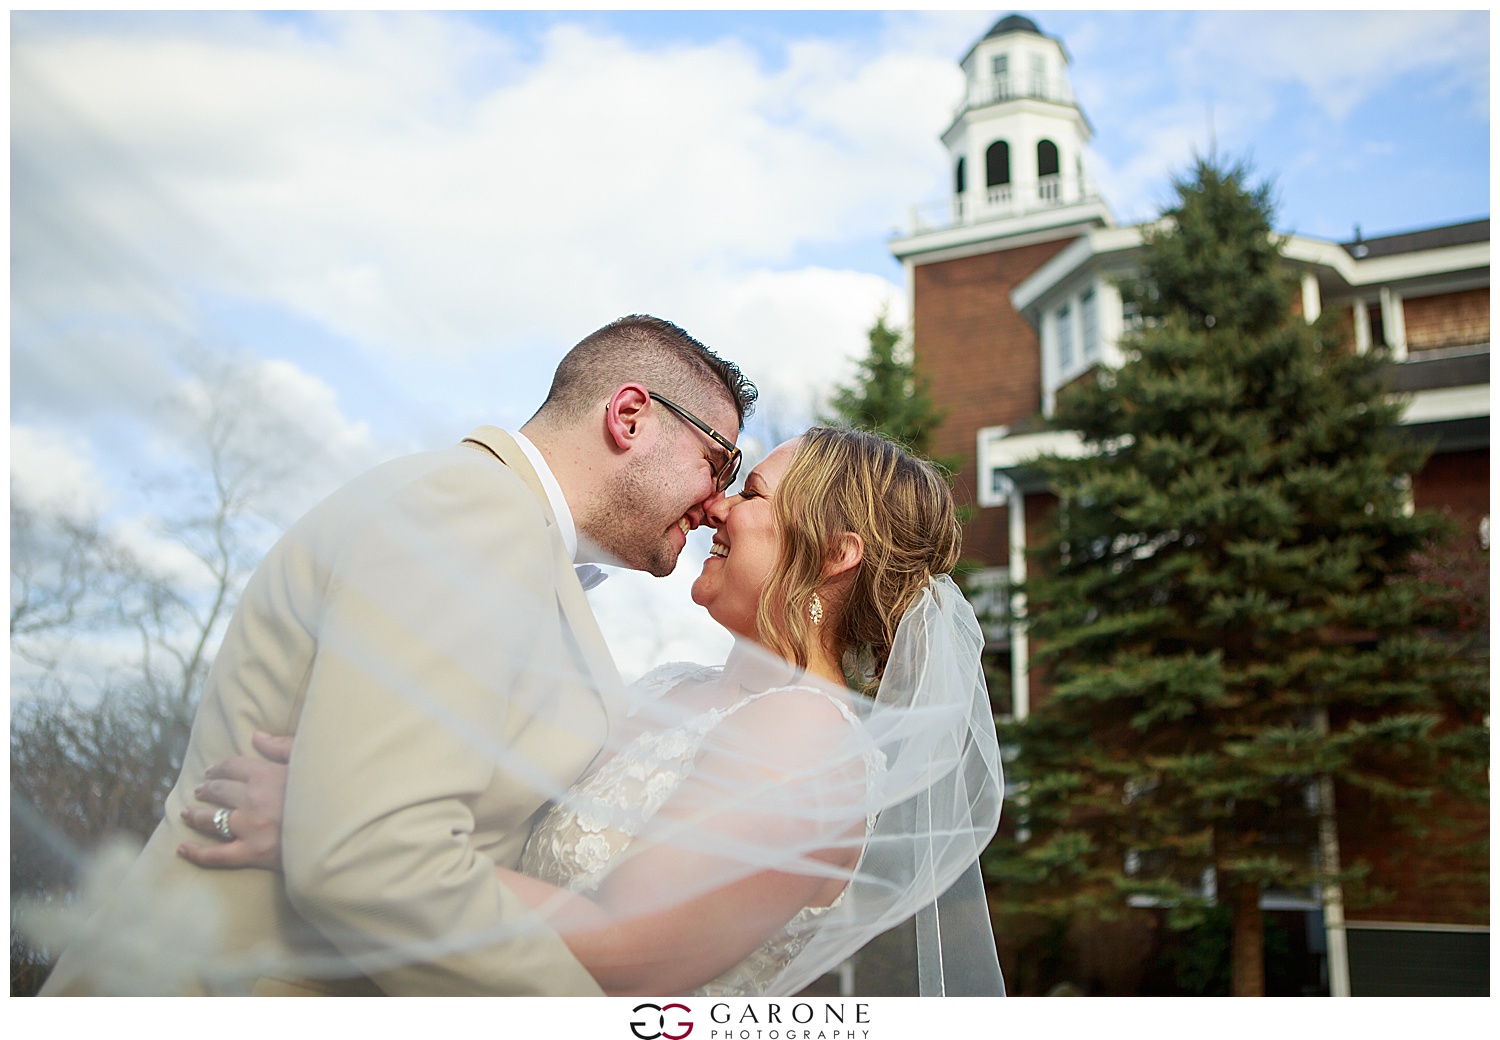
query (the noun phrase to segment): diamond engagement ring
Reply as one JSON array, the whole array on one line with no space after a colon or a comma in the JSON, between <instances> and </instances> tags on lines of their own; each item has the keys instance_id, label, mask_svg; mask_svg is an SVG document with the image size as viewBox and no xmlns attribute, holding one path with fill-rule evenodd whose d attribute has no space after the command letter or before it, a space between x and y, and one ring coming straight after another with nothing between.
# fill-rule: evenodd
<instances>
[{"instance_id":1,"label":"diamond engagement ring","mask_svg":"<svg viewBox=\"0 0 1500 1040\"><path fill-rule=\"evenodd\" d=\"M226 841L232 841L236 838L229 826L229 817L232 811L228 808L218 808L212 818L212 824L217 833Z\"/></svg>"}]
</instances>

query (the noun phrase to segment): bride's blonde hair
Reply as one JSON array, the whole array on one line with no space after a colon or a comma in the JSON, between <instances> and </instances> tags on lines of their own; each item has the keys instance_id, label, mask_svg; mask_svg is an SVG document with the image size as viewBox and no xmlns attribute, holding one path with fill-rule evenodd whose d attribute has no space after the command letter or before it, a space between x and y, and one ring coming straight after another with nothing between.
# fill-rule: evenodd
<instances>
[{"instance_id":1,"label":"bride's blonde hair","mask_svg":"<svg viewBox=\"0 0 1500 1040\"><path fill-rule=\"evenodd\" d=\"M845 428L815 427L804 435L773 497L780 542L779 557L758 604L757 625L762 641L786 659L806 668L810 641L821 637L833 652L854 653L863 661L861 678L867 692L879 684L900 619L933 574L949 573L959 558L961 533L948 483L934 466L873 433ZM863 539L863 557L852 573L824 582L823 566L838 555L846 531ZM812 624L807 607L816 591L828 612L821 630ZM839 596L830 596L829 585L848 583Z\"/></svg>"}]
</instances>

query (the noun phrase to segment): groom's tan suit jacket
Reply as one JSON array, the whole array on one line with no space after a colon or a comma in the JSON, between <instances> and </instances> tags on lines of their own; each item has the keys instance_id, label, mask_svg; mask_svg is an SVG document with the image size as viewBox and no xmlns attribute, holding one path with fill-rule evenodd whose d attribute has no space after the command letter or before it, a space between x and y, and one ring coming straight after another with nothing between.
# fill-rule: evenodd
<instances>
[{"instance_id":1,"label":"groom's tan suit jacket","mask_svg":"<svg viewBox=\"0 0 1500 1040\"><path fill-rule=\"evenodd\" d=\"M601 991L557 937L493 876L493 865L514 866L547 797L572 784L599 754L613 712L618 678L534 470L509 434L483 426L461 445L388 462L338 490L288 530L249 580L207 681L178 782L167 800L165 818L119 888L62 957L43 993L287 993L595 995ZM207 765L231 755L255 755L250 739L254 730L297 734L287 788L283 875L261 869L202 871L174 854L182 841L204 841L179 819Z\"/></svg>"}]
</instances>

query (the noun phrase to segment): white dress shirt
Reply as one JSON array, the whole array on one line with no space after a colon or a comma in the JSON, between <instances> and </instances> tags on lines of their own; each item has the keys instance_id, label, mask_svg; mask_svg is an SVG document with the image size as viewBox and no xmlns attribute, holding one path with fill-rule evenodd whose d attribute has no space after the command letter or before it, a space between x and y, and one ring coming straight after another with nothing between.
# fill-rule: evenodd
<instances>
[{"instance_id":1,"label":"white dress shirt","mask_svg":"<svg viewBox=\"0 0 1500 1040\"><path fill-rule=\"evenodd\" d=\"M591 563L577 564L579 546L576 528L571 511L558 481L538 448L522 432L514 431L512 436L536 472L557 520L559 531L570 559L575 562L575 570L585 591L596 586L608 577L605 571Z\"/></svg>"}]
</instances>

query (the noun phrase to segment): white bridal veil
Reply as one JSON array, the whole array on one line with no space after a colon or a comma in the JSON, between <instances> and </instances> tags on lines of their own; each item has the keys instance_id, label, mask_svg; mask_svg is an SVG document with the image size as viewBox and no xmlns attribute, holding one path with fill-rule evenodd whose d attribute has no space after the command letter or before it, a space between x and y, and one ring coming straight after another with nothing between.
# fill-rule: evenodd
<instances>
[{"instance_id":1,"label":"white bridal veil","mask_svg":"<svg viewBox=\"0 0 1500 1040\"><path fill-rule=\"evenodd\" d=\"M612 921L622 925L680 907L764 870L837 879L843 895L809 921L757 984L764 996L794 995L880 934L914 918L922 995L1001 995L1003 988L977 860L998 825L1002 796L1001 762L980 662L983 637L969 604L948 576L934 576L901 621L883 680L873 698L819 684L757 647L740 644L726 667L696 670L678 686L651 680L620 689L613 676L601 677L578 648L544 659L521 653L558 608L476 564L461 549L440 559L405 560L392 574L426 573L441 597L413 589L391 596L380 560L342 570L343 594L383 605L380 627L326 626L321 635L319 659L335 657L369 682L368 709L342 722L348 743L371 745L358 770L320 780L356 802L365 784L397 778L417 806L446 797L422 776L399 773L407 742L445 746L487 782L496 775L576 812L583 825L603 834L622 827L635 837L609 865L599 889ZM93 923L94 957L111 960L119 992L174 992L177 984L162 972L195 972L219 992L249 991L252 979L270 974L313 978L375 972L526 940L539 918L527 915L423 936L402 917L409 874L397 870L350 920L346 931L292 927L277 948L227 949L215 939L214 923L235 919L234 894L251 883L154 893L139 866L110 897L117 908ZM634 755L644 784L669 791L659 811L601 805L554 775L533 742L511 741L513 720L524 717L556 736L540 744L605 741L597 763L619 754ZM451 853L464 839L449 819L435 814L429 849L418 842L403 851L407 863ZM701 741L685 769L670 741L642 742L642 734L687 733ZM582 702L606 707L607 733L596 710L575 713L554 691L565 686L591 692ZM427 543L416 515L411 530L386 532L404 553ZM206 697L193 740L221 714L235 709ZM335 854L357 858L362 832L350 832ZM289 808L286 853L290 863L301 840ZM664 865L627 880L631 861ZM296 796L300 731L289 798ZM396 655L391 644L411 642L417 651ZM190 747L188 771L203 767ZM316 711L314 689L302 718ZM768 935L785 922L765 921ZM274 912L295 914L284 900Z\"/></svg>"}]
</instances>

